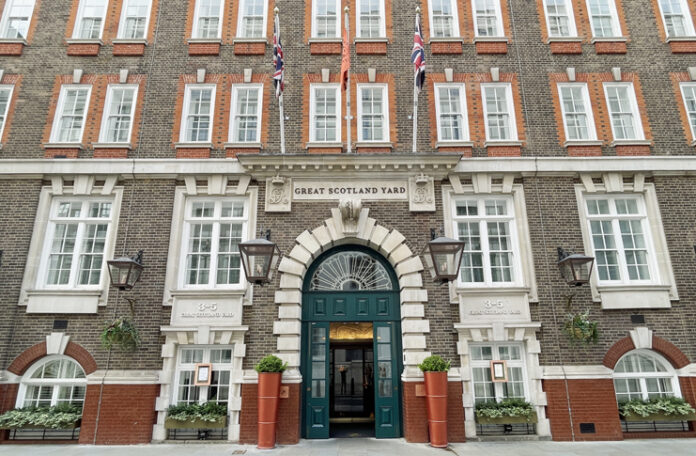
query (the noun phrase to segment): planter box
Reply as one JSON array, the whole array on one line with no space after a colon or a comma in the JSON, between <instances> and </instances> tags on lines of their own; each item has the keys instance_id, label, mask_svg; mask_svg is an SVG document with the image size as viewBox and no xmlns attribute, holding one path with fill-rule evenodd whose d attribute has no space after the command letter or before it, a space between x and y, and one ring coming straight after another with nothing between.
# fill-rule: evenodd
<instances>
[{"instance_id":1,"label":"planter box","mask_svg":"<svg viewBox=\"0 0 696 456\"><path fill-rule=\"evenodd\" d=\"M44 426L40 425L32 425L30 424L19 427L0 426L0 430L23 429L38 429L61 430L67 430L79 428L81 424L81 420L79 420L74 423L60 428L48 428Z\"/></svg>"},{"instance_id":2,"label":"planter box","mask_svg":"<svg viewBox=\"0 0 696 456\"><path fill-rule=\"evenodd\" d=\"M536 423L538 420L536 412L533 412L530 416L526 417L520 416L510 417L512 416L505 416L496 418L484 417L476 417L476 422L480 424L508 424L531 423Z\"/></svg>"},{"instance_id":3,"label":"planter box","mask_svg":"<svg viewBox=\"0 0 696 456\"><path fill-rule=\"evenodd\" d=\"M633 414L628 417L621 417L622 420L628 422L667 422L690 421L696 421L696 414L680 415L652 414L645 417Z\"/></svg>"},{"instance_id":4,"label":"planter box","mask_svg":"<svg viewBox=\"0 0 696 456\"><path fill-rule=\"evenodd\" d=\"M181 421L174 420L168 417L167 417L165 421L165 429L216 429L225 428L227 425L227 417L215 422L210 422L201 420Z\"/></svg>"}]
</instances>

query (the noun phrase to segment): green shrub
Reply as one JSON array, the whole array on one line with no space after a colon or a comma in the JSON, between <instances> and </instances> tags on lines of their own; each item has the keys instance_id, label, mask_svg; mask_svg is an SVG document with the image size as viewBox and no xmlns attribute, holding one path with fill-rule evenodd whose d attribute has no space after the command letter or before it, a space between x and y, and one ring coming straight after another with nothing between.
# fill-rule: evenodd
<instances>
[{"instance_id":1,"label":"green shrub","mask_svg":"<svg viewBox=\"0 0 696 456\"><path fill-rule=\"evenodd\" d=\"M424 372L446 372L450 369L451 363L450 361L446 361L438 355L432 355L424 359L422 363L418 365L419 369Z\"/></svg>"},{"instance_id":2,"label":"green shrub","mask_svg":"<svg viewBox=\"0 0 696 456\"><path fill-rule=\"evenodd\" d=\"M282 373L287 367L287 363L284 363L281 359L276 356L272 355L268 355L260 360L258 364L255 365L255 370L260 373Z\"/></svg>"},{"instance_id":3,"label":"green shrub","mask_svg":"<svg viewBox=\"0 0 696 456\"><path fill-rule=\"evenodd\" d=\"M580 314L569 314L564 322L563 331L573 343L577 342L581 342L585 344L596 344L599 338L598 323L589 320L589 309L585 312Z\"/></svg>"},{"instance_id":4,"label":"green shrub","mask_svg":"<svg viewBox=\"0 0 696 456\"><path fill-rule=\"evenodd\" d=\"M530 403L520 399L506 399L500 402L492 401L476 404L475 413L477 417L495 418L508 417L530 417L535 413L533 407Z\"/></svg>"},{"instance_id":5,"label":"green shrub","mask_svg":"<svg viewBox=\"0 0 696 456\"><path fill-rule=\"evenodd\" d=\"M227 406L224 404L219 404L215 402L207 402L203 404L183 404L170 406L167 411L167 417L175 421L183 422L200 421L215 423L225 418L227 414Z\"/></svg>"},{"instance_id":6,"label":"green shrub","mask_svg":"<svg viewBox=\"0 0 696 456\"><path fill-rule=\"evenodd\" d=\"M81 419L82 413L82 407L74 405L63 404L52 407L30 407L20 408L8 411L0 416L0 428L11 429L17 429L29 426L34 426L47 429L64 429L72 427Z\"/></svg>"},{"instance_id":7,"label":"green shrub","mask_svg":"<svg viewBox=\"0 0 696 456\"><path fill-rule=\"evenodd\" d=\"M115 346L119 347L123 351L131 352L136 350L140 345L140 339L137 329L131 321L125 317L120 317L111 322L107 322L100 336L101 342L103 347L108 350Z\"/></svg>"},{"instance_id":8,"label":"green shrub","mask_svg":"<svg viewBox=\"0 0 696 456\"><path fill-rule=\"evenodd\" d=\"M646 417L652 415L658 415L673 416L678 419L678 418L696 413L696 410L688 403L684 399L675 397L662 397L646 400L635 399L628 401L619 402L619 412L622 417L634 417L632 416Z\"/></svg>"}]
</instances>

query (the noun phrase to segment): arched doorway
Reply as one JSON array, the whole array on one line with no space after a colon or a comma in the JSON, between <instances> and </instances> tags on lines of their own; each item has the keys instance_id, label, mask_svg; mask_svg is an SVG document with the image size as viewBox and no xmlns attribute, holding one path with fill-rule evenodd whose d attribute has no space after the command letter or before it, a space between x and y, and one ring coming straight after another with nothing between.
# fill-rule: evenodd
<instances>
[{"instance_id":1,"label":"arched doorway","mask_svg":"<svg viewBox=\"0 0 696 456\"><path fill-rule=\"evenodd\" d=\"M302 433L304 438L328 438L332 436L350 436L352 428L356 435L373 435L378 438L401 437L401 406L400 375L402 370L399 289L398 281L393 269L385 259L372 250L353 245L334 248L321 255L308 269L303 285L301 371L303 379L303 418Z\"/></svg>"}]
</instances>

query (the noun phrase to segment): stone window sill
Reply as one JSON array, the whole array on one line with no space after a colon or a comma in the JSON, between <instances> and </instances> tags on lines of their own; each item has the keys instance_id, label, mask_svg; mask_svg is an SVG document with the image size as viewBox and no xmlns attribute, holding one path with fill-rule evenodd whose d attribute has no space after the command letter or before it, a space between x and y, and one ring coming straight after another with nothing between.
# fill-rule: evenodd
<instances>
[{"instance_id":1,"label":"stone window sill","mask_svg":"<svg viewBox=\"0 0 696 456\"><path fill-rule=\"evenodd\" d=\"M81 290L77 289L61 290L40 290L25 290L26 313L59 314L92 314L96 313L104 294L103 290Z\"/></svg>"},{"instance_id":2,"label":"stone window sill","mask_svg":"<svg viewBox=\"0 0 696 456\"><path fill-rule=\"evenodd\" d=\"M456 37L452 36L454 37L431 37L428 44L433 43L445 43L454 42L463 43L464 39L461 37Z\"/></svg>"},{"instance_id":3,"label":"stone window sill","mask_svg":"<svg viewBox=\"0 0 696 456\"><path fill-rule=\"evenodd\" d=\"M546 44L555 43L555 42L562 43L566 42L570 43L581 42L584 40L580 37L549 37L546 42Z\"/></svg>"},{"instance_id":4,"label":"stone window sill","mask_svg":"<svg viewBox=\"0 0 696 456\"><path fill-rule=\"evenodd\" d=\"M112 41L112 44L116 45L121 44L137 44L148 45L148 43L147 39L129 39L117 38Z\"/></svg>"},{"instance_id":5,"label":"stone window sill","mask_svg":"<svg viewBox=\"0 0 696 456\"><path fill-rule=\"evenodd\" d=\"M435 146L436 148L457 147L473 147L474 144L473 141L438 141Z\"/></svg>"},{"instance_id":6,"label":"stone window sill","mask_svg":"<svg viewBox=\"0 0 696 456\"><path fill-rule=\"evenodd\" d=\"M188 44L221 44L222 42L221 38L189 38L187 41Z\"/></svg>"},{"instance_id":7,"label":"stone window sill","mask_svg":"<svg viewBox=\"0 0 696 456\"><path fill-rule=\"evenodd\" d=\"M353 42L355 43L353 44L360 43L387 43L389 42L389 38L385 37L355 37Z\"/></svg>"},{"instance_id":8,"label":"stone window sill","mask_svg":"<svg viewBox=\"0 0 696 456\"><path fill-rule=\"evenodd\" d=\"M683 36L679 37L670 37L666 39L667 44L668 43L673 42L695 42L696 40L696 36Z\"/></svg>"},{"instance_id":9,"label":"stone window sill","mask_svg":"<svg viewBox=\"0 0 696 456\"><path fill-rule=\"evenodd\" d=\"M632 139L628 140L614 140L609 146L649 146L653 144L650 140L636 139Z\"/></svg>"},{"instance_id":10,"label":"stone window sill","mask_svg":"<svg viewBox=\"0 0 696 456\"><path fill-rule=\"evenodd\" d=\"M260 142L245 142L241 143L235 142L229 142L224 144L225 149L226 148L232 148L243 149L247 148L252 149L260 149L262 146Z\"/></svg>"},{"instance_id":11,"label":"stone window sill","mask_svg":"<svg viewBox=\"0 0 696 456\"><path fill-rule=\"evenodd\" d=\"M85 146L83 144L79 143L46 143L42 145L44 149L77 149L84 150Z\"/></svg>"},{"instance_id":12,"label":"stone window sill","mask_svg":"<svg viewBox=\"0 0 696 456\"><path fill-rule=\"evenodd\" d=\"M342 148L343 147L343 143L339 142L310 142L306 143L305 148L309 149L310 148L333 148L338 147Z\"/></svg>"},{"instance_id":13,"label":"stone window sill","mask_svg":"<svg viewBox=\"0 0 696 456\"><path fill-rule=\"evenodd\" d=\"M581 147L586 146L584 147L591 146L601 146L603 145L603 141L599 140L583 140L579 141L573 140L569 140L565 142L564 142L563 146L566 147L570 147L579 146Z\"/></svg>"},{"instance_id":14,"label":"stone window sill","mask_svg":"<svg viewBox=\"0 0 696 456\"><path fill-rule=\"evenodd\" d=\"M242 43L259 43L268 44L268 40L264 37L253 38L241 37L237 37L233 39L233 44Z\"/></svg>"},{"instance_id":15,"label":"stone window sill","mask_svg":"<svg viewBox=\"0 0 696 456\"><path fill-rule=\"evenodd\" d=\"M601 43L622 42L626 42L628 41L627 37L619 36L615 37L598 37L592 38L591 42L592 44L597 43Z\"/></svg>"},{"instance_id":16,"label":"stone window sill","mask_svg":"<svg viewBox=\"0 0 696 456\"><path fill-rule=\"evenodd\" d=\"M342 39L339 37L332 37L324 38L313 37L309 38L308 43L341 43Z\"/></svg>"},{"instance_id":17,"label":"stone window sill","mask_svg":"<svg viewBox=\"0 0 696 456\"><path fill-rule=\"evenodd\" d=\"M488 141L484 142L484 147L521 147L523 143L522 141L516 140L512 140L508 141Z\"/></svg>"},{"instance_id":18,"label":"stone window sill","mask_svg":"<svg viewBox=\"0 0 696 456\"><path fill-rule=\"evenodd\" d=\"M14 39L15 38L0 38L0 44L21 44L27 47L28 43L25 39L18 38Z\"/></svg>"},{"instance_id":19,"label":"stone window sill","mask_svg":"<svg viewBox=\"0 0 696 456\"><path fill-rule=\"evenodd\" d=\"M649 285L623 285L611 286L605 285L597 286L596 289L600 296L602 309L627 309L650 308L671 308L670 286L660 285Z\"/></svg>"},{"instance_id":20,"label":"stone window sill","mask_svg":"<svg viewBox=\"0 0 696 456\"><path fill-rule=\"evenodd\" d=\"M474 39L474 43L500 42L509 43L509 38L503 36L501 37L475 37Z\"/></svg>"},{"instance_id":21,"label":"stone window sill","mask_svg":"<svg viewBox=\"0 0 696 456\"><path fill-rule=\"evenodd\" d=\"M213 145L209 142L194 143L188 142L179 142L174 144L175 149L194 149L198 148L203 149L212 149Z\"/></svg>"},{"instance_id":22,"label":"stone window sill","mask_svg":"<svg viewBox=\"0 0 696 456\"><path fill-rule=\"evenodd\" d=\"M131 144L129 143L93 143L92 146L93 148L110 149L127 149L132 150L133 148Z\"/></svg>"}]
</instances>

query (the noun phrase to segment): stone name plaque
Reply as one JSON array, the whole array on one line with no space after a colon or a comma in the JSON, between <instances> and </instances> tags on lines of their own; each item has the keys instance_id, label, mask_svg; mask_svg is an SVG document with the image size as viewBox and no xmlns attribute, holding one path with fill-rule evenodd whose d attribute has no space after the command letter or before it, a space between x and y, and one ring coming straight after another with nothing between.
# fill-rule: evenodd
<instances>
[{"instance_id":1,"label":"stone name plaque","mask_svg":"<svg viewBox=\"0 0 696 456\"><path fill-rule=\"evenodd\" d=\"M292 196L294 201L311 200L339 200L349 198L364 200L408 200L408 183L406 179L384 180L365 180L343 179L309 180L293 179Z\"/></svg>"},{"instance_id":2,"label":"stone name plaque","mask_svg":"<svg viewBox=\"0 0 696 456\"><path fill-rule=\"evenodd\" d=\"M460 312L461 322L465 323L473 321L480 322L493 322L497 321L508 322L525 322L530 321L530 315L526 295L510 295L494 297L470 296L472 297L462 296L460 302Z\"/></svg>"},{"instance_id":3,"label":"stone name plaque","mask_svg":"<svg viewBox=\"0 0 696 456\"><path fill-rule=\"evenodd\" d=\"M229 326L241 324L242 308L241 300L231 299L182 298L177 298L173 304L171 319L172 325L181 326L212 325L222 325Z\"/></svg>"}]
</instances>

